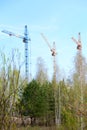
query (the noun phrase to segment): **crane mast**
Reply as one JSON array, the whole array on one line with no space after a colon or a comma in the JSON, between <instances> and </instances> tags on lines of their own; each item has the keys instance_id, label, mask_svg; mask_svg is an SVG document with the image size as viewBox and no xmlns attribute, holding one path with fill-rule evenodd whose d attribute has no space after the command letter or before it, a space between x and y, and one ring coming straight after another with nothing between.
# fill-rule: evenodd
<instances>
[{"instance_id":1,"label":"crane mast","mask_svg":"<svg viewBox=\"0 0 87 130\"><path fill-rule=\"evenodd\" d=\"M29 37L28 39L28 34L27 25L25 25L25 29L24 36L16 34L12 32L6 30L2 30L2 32L8 34L10 36L14 36L22 39L25 44L25 74L26 80L28 80L29 72L29 67L28 69L29 64L28 61L29 63L28 58L28 41L31 41Z\"/></svg>"},{"instance_id":2,"label":"crane mast","mask_svg":"<svg viewBox=\"0 0 87 130\"><path fill-rule=\"evenodd\" d=\"M25 27L25 34L24 32L25 37L24 37L23 41L25 44L25 70L26 78L28 81L29 70L28 65L29 67L28 54L28 35L27 24Z\"/></svg>"}]
</instances>

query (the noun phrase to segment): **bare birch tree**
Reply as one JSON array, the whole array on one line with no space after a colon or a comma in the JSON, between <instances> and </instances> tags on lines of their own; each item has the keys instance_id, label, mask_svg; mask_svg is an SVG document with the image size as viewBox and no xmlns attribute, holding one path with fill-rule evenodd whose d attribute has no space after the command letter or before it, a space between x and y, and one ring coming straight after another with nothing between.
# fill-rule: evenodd
<instances>
[{"instance_id":1,"label":"bare birch tree","mask_svg":"<svg viewBox=\"0 0 87 130\"><path fill-rule=\"evenodd\" d=\"M46 67L44 63L44 61L40 56L37 60L37 69L36 76L36 80L42 84L46 81L48 80L48 76Z\"/></svg>"},{"instance_id":2,"label":"bare birch tree","mask_svg":"<svg viewBox=\"0 0 87 130\"><path fill-rule=\"evenodd\" d=\"M86 84L87 80L86 82L87 70L87 65L86 60L83 56L81 52L78 52L75 58L75 72L73 76L74 85L75 93L76 102L75 103L75 108L77 112L78 122L78 127L82 129L81 130L83 129L85 125L84 122L84 117L85 119L83 112L85 111L84 106L85 102L84 101L84 94L85 90L84 92Z\"/></svg>"},{"instance_id":3,"label":"bare birch tree","mask_svg":"<svg viewBox=\"0 0 87 130\"><path fill-rule=\"evenodd\" d=\"M12 121L11 123L11 118L15 113L15 106L18 98L19 90L21 86L20 77L20 65L18 69L17 68L15 58L16 56L16 58L19 62L20 59L17 59L18 58L17 55L18 52L14 51L14 52L11 56L13 57L7 58L6 57L4 53L1 53L0 62L1 62L0 71L0 130L9 130L11 129Z\"/></svg>"}]
</instances>

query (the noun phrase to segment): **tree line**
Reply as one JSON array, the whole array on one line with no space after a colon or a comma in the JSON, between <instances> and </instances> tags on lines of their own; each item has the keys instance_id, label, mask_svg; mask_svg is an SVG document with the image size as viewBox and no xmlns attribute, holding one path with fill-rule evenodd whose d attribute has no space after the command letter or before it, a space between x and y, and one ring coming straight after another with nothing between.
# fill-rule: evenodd
<instances>
[{"instance_id":1,"label":"tree line","mask_svg":"<svg viewBox=\"0 0 87 130\"><path fill-rule=\"evenodd\" d=\"M47 74L46 67L42 58L38 58L37 63L37 70L35 78L28 82L20 75L21 67L16 67L15 62L15 56L18 61L19 61L17 54L19 52L15 52L12 57L12 58L7 59L3 53L1 53L1 57L0 76L0 129L3 130L12 130L12 128L16 128L17 127L14 121L12 121L12 117L19 117L22 119L26 118L24 117L29 117L31 120L31 126L37 125L44 126L52 126L57 125L58 129L59 130L77 130L83 128L83 129L87 129L87 117L86 119L87 113L87 93L86 95L87 89L87 64L86 60L83 56L83 55L78 52L75 57L73 72L71 75L70 79L65 80L65 79L60 80L60 81L52 79L51 81L48 80L48 76ZM23 121L21 125L25 125ZM57 77L58 73L57 73L56 78L60 77ZM56 96L55 98L55 94L56 92Z\"/></svg>"}]
</instances>

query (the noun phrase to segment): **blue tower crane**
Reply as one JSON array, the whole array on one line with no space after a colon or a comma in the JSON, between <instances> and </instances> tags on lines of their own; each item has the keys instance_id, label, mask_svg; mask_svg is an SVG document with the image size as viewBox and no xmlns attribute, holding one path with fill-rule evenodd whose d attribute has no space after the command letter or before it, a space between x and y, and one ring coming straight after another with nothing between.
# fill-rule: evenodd
<instances>
[{"instance_id":1,"label":"blue tower crane","mask_svg":"<svg viewBox=\"0 0 87 130\"><path fill-rule=\"evenodd\" d=\"M26 80L28 80L29 72L29 66L28 68L29 64L28 61L29 63L28 58L28 41L32 41L30 40L32 39L28 38L28 34L27 25L25 25L25 29L24 36L16 34L12 32L6 30L2 30L2 32L8 34L9 36L13 36L23 39L23 41L25 44L25 72Z\"/></svg>"}]
</instances>

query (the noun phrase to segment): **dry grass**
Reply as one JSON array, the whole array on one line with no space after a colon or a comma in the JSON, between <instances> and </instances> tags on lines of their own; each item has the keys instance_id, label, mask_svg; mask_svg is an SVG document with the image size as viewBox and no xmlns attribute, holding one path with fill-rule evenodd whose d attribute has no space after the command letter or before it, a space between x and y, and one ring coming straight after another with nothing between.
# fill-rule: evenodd
<instances>
[{"instance_id":1,"label":"dry grass","mask_svg":"<svg viewBox=\"0 0 87 130\"><path fill-rule=\"evenodd\" d=\"M22 128L18 128L14 130L59 130L55 127L25 127L27 128L23 127Z\"/></svg>"}]
</instances>

